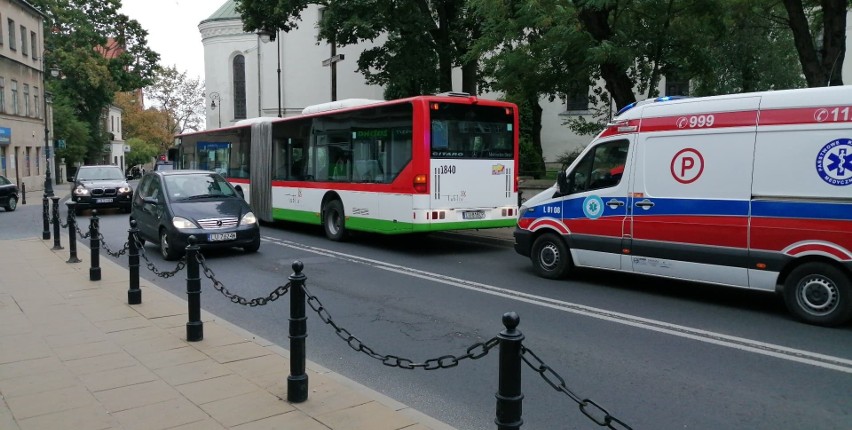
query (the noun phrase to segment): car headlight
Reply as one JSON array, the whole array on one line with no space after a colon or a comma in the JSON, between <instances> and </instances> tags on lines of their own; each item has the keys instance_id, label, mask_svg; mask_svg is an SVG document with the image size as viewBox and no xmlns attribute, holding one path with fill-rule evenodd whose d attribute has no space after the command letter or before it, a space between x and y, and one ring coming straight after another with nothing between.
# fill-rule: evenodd
<instances>
[{"instance_id":1,"label":"car headlight","mask_svg":"<svg viewBox=\"0 0 852 430\"><path fill-rule=\"evenodd\" d=\"M525 213L529 211L529 208L526 206L521 205L518 211L518 219L521 219L524 215Z\"/></svg>"},{"instance_id":2,"label":"car headlight","mask_svg":"<svg viewBox=\"0 0 852 430\"><path fill-rule=\"evenodd\" d=\"M254 224L258 221L255 215L251 212L247 212L242 218L241 220L241 224L245 225L249 225Z\"/></svg>"},{"instance_id":3,"label":"car headlight","mask_svg":"<svg viewBox=\"0 0 852 430\"><path fill-rule=\"evenodd\" d=\"M174 217L172 221L173 226L178 229L188 229L197 228L197 226L191 221L185 218L179 217Z\"/></svg>"},{"instance_id":4,"label":"car headlight","mask_svg":"<svg viewBox=\"0 0 852 430\"><path fill-rule=\"evenodd\" d=\"M79 186L74 189L74 194L78 196L85 196L90 194L89 190L81 186Z\"/></svg>"},{"instance_id":5,"label":"car headlight","mask_svg":"<svg viewBox=\"0 0 852 430\"><path fill-rule=\"evenodd\" d=\"M132 191L132 189L128 186L124 187L120 187L118 190L118 192L124 194L133 192Z\"/></svg>"}]
</instances>

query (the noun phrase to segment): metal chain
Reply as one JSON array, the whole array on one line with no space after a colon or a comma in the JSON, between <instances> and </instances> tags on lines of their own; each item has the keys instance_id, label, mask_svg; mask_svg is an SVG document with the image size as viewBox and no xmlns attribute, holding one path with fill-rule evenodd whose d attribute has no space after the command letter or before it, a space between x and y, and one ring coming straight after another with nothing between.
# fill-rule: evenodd
<instances>
[{"instance_id":1,"label":"metal chain","mask_svg":"<svg viewBox=\"0 0 852 430\"><path fill-rule=\"evenodd\" d=\"M112 252L104 240L103 235L99 233L99 238L102 248L110 255L114 257L119 257L123 255L128 251L129 247L129 242L125 242L122 249L116 252Z\"/></svg>"},{"instance_id":2,"label":"metal chain","mask_svg":"<svg viewBox=\"0 0 852 430\"><path fill-rule=\"evenodd\" d=\"M564 393L572 400L577 403L581 412L592 421L598 425L612 429L628 429L633 430L630 426L613 416L602 407L590 399L586 398L582 398L567 387L563 378L549 366L542 361L533 351L522 345L521 348L521 355L524 362L535 371L552 387L557 391Z\"/></svg>"},{"instance_id":3,"label":"metal chain","mask_svg":"<svg viewBox=\"0 0 852 430\"><path fill-rule=\"evenodd\" d=\"M288 281L287 285L279 286L266 297L259 297L250 300L236 294L230 292L221 282L216 279L213 271L207 266L203 254L197 254L197 260L202 268L205 276L213 282L214 289L216 289L233 303L251 307L262 306L274 301L287 294L291 285Z\"/></svg>"},{"instance_id":4,"label":"metal chain","mask_svg":"<svg viewBox=\"0 0 852 430\"><path fill-rule=\"evenodd\" d=\"M75 213L72 217L74 218L75 229L76 229L78 236L79 239L85 239L90 237L90 232L86 232L85 234L80 230L78 221Z\"/></svg>"},{"instance_id":5,"label":"metal chain","mask_svg":"<svg viewBox=\"0 0 852 430\"><path fill-rule=\"evenodd\" d=\"M169 278L174 276L181 271L185 267L186 263L186 259L185 255L178 263L174 271L168 272L163 272L159 271L149 259L145 252L144 247L136 234L133 237L140 255L145 259L146 263L146 267L156 275L162 278Z\"/></svg>"},{"instance_id":6,"label":"metal chain","mask_svg":"<svg viewBox=\"0 0 852 430\"><path fill-rule=\"evenodd\" d=\"M426 360L421 363L415 363L409 359L393 355L381 355L365 344L346 329L337 325L317 297L310 294L307 288L303 286L308 305L316 312L324 323L332 326L338 336L357 352L361 352L370 357L380 361L386 366L407 369L423 368L425 370L445 369L457 366L460 361L467 359L475 360L484 357L493 348L500 342L496 336L485 342L478 342L467 348L466 354L459 356L447 355Z\"/></svg>"}]
</instances>

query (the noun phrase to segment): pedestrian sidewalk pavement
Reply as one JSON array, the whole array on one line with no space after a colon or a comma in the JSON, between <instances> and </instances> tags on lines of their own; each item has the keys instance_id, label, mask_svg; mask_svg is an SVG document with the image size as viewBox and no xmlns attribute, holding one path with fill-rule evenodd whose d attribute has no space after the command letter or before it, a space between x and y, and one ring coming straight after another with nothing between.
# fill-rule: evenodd
<instances>
[{"instance_id":1,"label":"pedestrian sidewalk pavement","mask_svg":"<svg viewBox=\"0 0 852 430\"><path fill-rule=\"evenodd\" d=\"M128 271L107 258L101 258L102 281L89 281L89 264L67 264L68 250L51 250L49 241L34 239L0 240L0 430L97 429L183 429L416 430L452 430L450 426L308 361L309 392L307 402L287 403L288 351L203 311L204 341L186 342L187 302L141 278L142 305L127 305ZM78 242L79 255L87 255L89 250Z\"/></svg>"}]
</instances>

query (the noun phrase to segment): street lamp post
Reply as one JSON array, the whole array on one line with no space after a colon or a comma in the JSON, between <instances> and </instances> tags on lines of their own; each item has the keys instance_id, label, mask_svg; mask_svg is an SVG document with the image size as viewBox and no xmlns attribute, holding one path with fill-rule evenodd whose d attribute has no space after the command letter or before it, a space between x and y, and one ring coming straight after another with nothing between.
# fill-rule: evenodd
<instances>
[{"instance_id":1,"label":"street lamp post","mask_svg":"<svg viewBox=\"0 0 852 430\"><path fill-rule=\"evenodd\" d=\"M217 109L217 106L216 101L220 101L218 108L218 128L221 128L221 109L222 109L221 105L220 96L218 92L213 92L210 94L211 104L211 108L215 110Z\"/></svg>"},{"instance_id":2,"label":"street lamp post","mask_svg":"<svg viewBox=\"0 0 852 430\"><path fill-rule=\"evenodd\" d=\"M49 138L48 115L48 94L46 86L46 70L44 70L44 63L43 62L42 73L43 102L44 130L44 139L45 161L46 168L45 172L44 189L45 196L53 198L54 194L51 173L51 164L50 160L51 152L51 147ZM55 68L51 70L51 75L56 78L59 74L59 70Z\"/></svg>"},{"instance_id":3,"label":"street lamp post","mask_svg":"<svg viewBox=\"0 0 852 430\"><path fill-rule=\"evenodd\" d=\"M280 47L280 38L277 37L278 29L274 32L267 30L262 30L257 33L260 37L261 41L265 43L272 41L276 41L277 45L277 90L278 112L278 117L282 117L281 82L281 70Z\"/></svg>"}]
</instances>

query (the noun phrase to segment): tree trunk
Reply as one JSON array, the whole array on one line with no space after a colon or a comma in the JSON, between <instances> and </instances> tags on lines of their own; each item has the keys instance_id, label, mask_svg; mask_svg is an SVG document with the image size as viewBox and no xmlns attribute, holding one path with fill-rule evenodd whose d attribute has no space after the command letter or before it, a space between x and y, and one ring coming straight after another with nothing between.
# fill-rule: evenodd
<instances>
[{"instance_id":1,"label":"tree trunk","mask_svg":"<svg viewBox=\"0 0 852 430\"><path fill-rule=\"evenodd\" d=\"M537 98L530 98L529 104L532 115L533 132L531 134L533 146L538 155L537 164L534 168L533 172L539 172L539 174L535 176L538 180L546 171L544 162L541 136L542 122L542 114L543 110Z\"/></svg>"},{"instance_id":2,"label":"tree trunk","mask_svg":"<svg viewBox=\"0 0 852 430\"><path fill-rule=\"evenodd\" d=\"M818 52L811 36L807 18L803 10L802 0L783 0L788 15L789 23L794 38L794 42L805 77L809 87L817 87L829 85L842 85L842 66L845 56L845 36L847 0L822 0L823 26L823 37L822 50Z\"/></svg>"}]
</instances>

